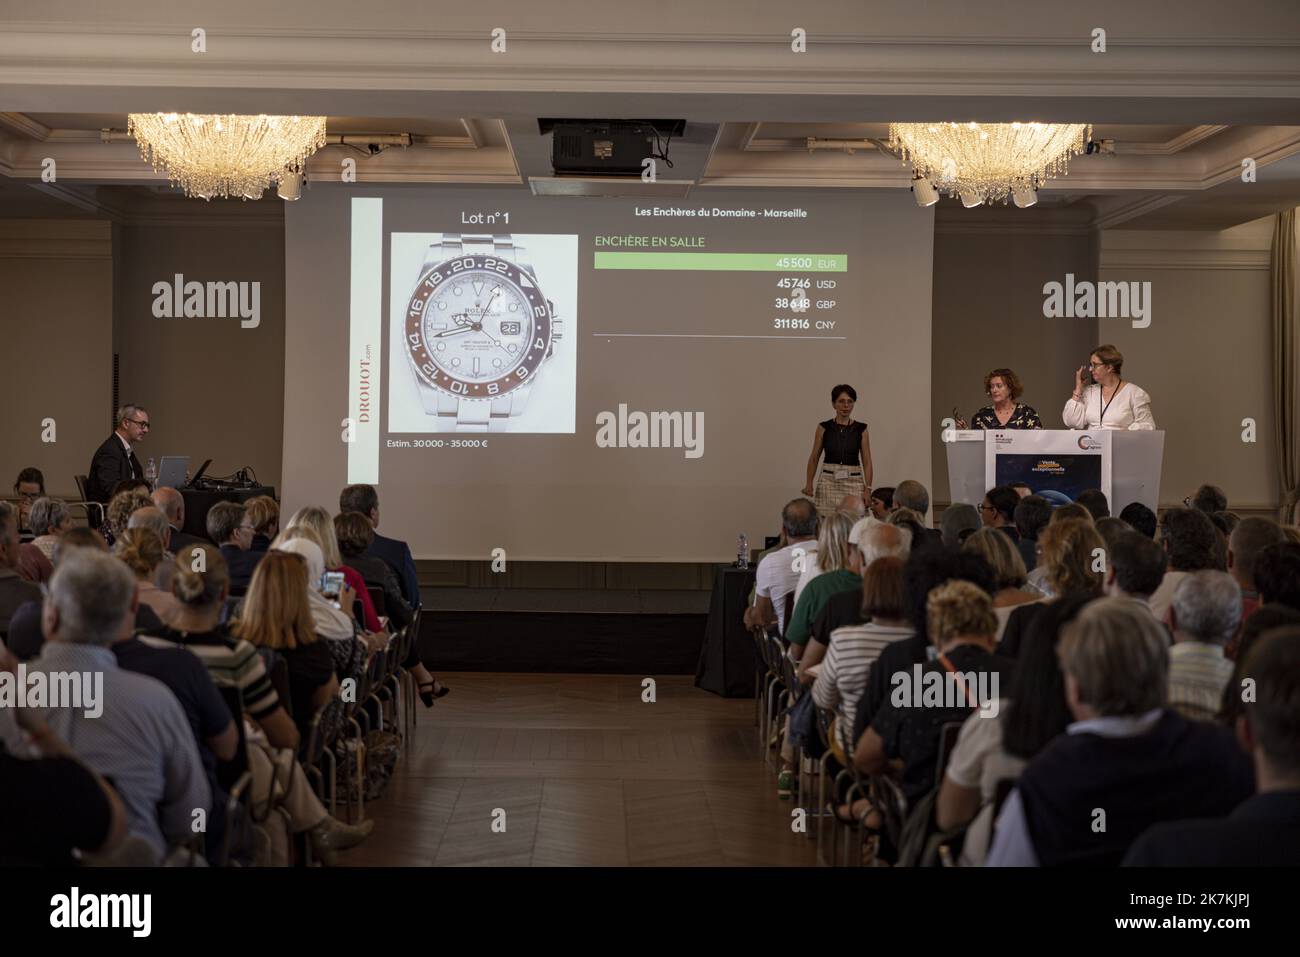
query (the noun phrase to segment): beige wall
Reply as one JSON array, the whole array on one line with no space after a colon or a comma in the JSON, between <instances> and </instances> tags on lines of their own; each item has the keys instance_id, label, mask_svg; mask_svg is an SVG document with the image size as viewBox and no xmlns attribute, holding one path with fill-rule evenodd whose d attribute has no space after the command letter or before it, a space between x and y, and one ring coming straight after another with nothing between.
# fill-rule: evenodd
<instances>
[{"instance_id":1,"label":"beige wall","mask_svg":"<svg viewBox=\"0 0 1300 957\"><path fill-rule=\"evenodd\" d=\"M115 345L120 354L120 397L148 406L154 428L138 452L143 461L166 454L190 455L192 469L212 457L209 475L222 476L249 465L264 484L280 486L283 422L284 326L284 237L282 221L230 222L198 212L170 222L118 226L116 233ZM195 281L261 282L260 326L244 329L237 319L154 318L154 282L171 280L176 273ZM272 198L267 207L278 212L279 201Z\"/></svg>"},{"instance_id":2,"label":"beige wall","mask_svg":"<svg viewBox=\"0 0 1300 957\"><path fill-rule=\"evenodd\" d=\"M0 220L0 337L4 368L0 378L0 407L6 409L4 460L0 473L0 496L10 496L14 477L21 468L34 465L43 471L50 494L69 499L76 498L75 474L86 472L94 449L111 432L112 310L113 284L111 234L108 221L48 220ZM42 441L43 419L54 418L54 442Z\"/></svg>"},{"instance_id":3,"label":"beige wall","mask_svg":"<svg viewBox=\"0 0 1300 957\"><path fill-rule=\"evenodd\" d=\"M1042 208L969 210L944 206L936 217L933 280L932 419L933 501L946 504L949 500L946 448L940 439L942 418L950 416L954 405L966 419L989 401L983 393L983 375L997 367L1011 368L1026 388L1021 400L1037 409L1046 428L1062 428L1061 410L1073 386L1073 370L1085 361L1089 349L1095 346L1095 320L1047 319L1043 317L1043 284L1063 280L1069 271L1078 279L1096 278L1093 234L1079 213ZM894 485L905 476L894 475L877 468L876 485Z\"/></svg>"},{"instance_id":4,"label":"beige wall","mask_svg":"<svg viewBox=\"0 0 1300 957\"><path fill-rule=\"evenodd\" d=\"M1151 326L1138 330L1125 321L1103 320L1102 339L1114 343L1125 356L1124 372L1151 394L1156 423L1167 432L1160 499L1163 505L1174 505L1205 481L1226 491L1231 507L1247 509L1275 506L1278 500L1271 386L1271 341L1269 307L1269 252L1274 221L1271 216L1222 231L1163 231L1109 230L1101 236L1101 280L1106 281L1151 281ZM1242 442L1242 419L1255 419L1257 442Z\"/></svg>"}]
</instances>

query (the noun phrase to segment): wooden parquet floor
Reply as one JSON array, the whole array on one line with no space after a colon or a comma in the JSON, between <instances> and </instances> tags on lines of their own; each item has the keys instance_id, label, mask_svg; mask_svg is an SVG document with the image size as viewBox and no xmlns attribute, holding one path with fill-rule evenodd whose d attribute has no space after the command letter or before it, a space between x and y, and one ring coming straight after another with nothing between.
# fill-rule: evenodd
<instances>
[{"instance_id":1,"label":"wooden parquet floor","mask_svg":"<svg viewBox=\"0 0 1300 957\"><path fill-rule=\"evenodd\" d=\"M627 676L480 674L440 674L453 691L430 710L417 702L418 721L410 751L403 758L383 798L365 806L376 827L366 842L340 857L349 866L483 866L812 865L814 842L791 831L791 803L777 800L774 775L759 754L752 699L727 700L696 689L690 676L658 677L655 703L642 702L641 678Z\"/></svg>"}]
</instances>

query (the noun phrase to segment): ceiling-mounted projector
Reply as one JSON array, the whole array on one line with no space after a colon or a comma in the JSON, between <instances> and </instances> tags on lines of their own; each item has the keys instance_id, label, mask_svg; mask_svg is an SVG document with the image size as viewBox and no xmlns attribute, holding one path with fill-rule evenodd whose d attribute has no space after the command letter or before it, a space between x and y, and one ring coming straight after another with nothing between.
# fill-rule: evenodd
<instances>
[{"instance_id":1,"label":"ceiling-mounted projector","mask_svg":"<svg viewBox=\"0 0 1300 957\"><path fill-rule=\"evenodd\" d=\"M662 158L667 152L666 144L675 136L684 135L685 120L539 119L539 127L541 134L552 133L552 168L556 174L593 175L641 178L646 158Z\"/></svg>"}]
</instances>

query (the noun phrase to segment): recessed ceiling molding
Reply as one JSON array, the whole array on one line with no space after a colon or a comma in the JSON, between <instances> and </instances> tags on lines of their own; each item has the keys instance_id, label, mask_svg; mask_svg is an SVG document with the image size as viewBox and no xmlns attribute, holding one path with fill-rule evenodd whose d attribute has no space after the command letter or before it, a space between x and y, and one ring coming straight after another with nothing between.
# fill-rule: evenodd
<instances>
[{"instance_id":1,"label":"recessed ceiling molding","mask_svg":"<svg viewBox=\"0 0 1300 957\"><path fill-rule=\"evenodd\" d=\"M1121 142L1117 144L1117 152L1126 155L1171 155L1187 149L1228 129L1226 125L1201 125L1193 128L1167 141L1159 143L1136 142L1125 144Z\"/></svg>"},{"instance_id":2,"label":"recessed ceiling molding","mask_svg":"<svg viewBox=\"0 0 1300 957\"><path fill-rule=\"evenodd\" d=\"M0 126L35 140L43 141L52 133L49 128L32 119L23 113L9 112L0 114Z\"/></svg>"}]
</instances>

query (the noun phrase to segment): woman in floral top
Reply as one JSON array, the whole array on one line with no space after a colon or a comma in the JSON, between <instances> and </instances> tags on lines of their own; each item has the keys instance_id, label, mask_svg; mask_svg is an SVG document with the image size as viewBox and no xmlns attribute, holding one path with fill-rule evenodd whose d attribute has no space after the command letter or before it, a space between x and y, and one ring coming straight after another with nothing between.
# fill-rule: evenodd
<instances>
[{"instance_id":1,"label":"woman in floral top","mask_svg":"<svg viewBox=\"0 0 1300 957\"><path fill-rule=\"evenodd\" d=\"M956 424L958 429L1043 429L1039 414L1030 406L1016 401L1023 392L1023 387L1017 375L1008 368L994 369L984 377L985 393L993 400L991 404L980 409L973 415L969 425L964 419L958 418Z\"/></svg>"}]
</instances>

